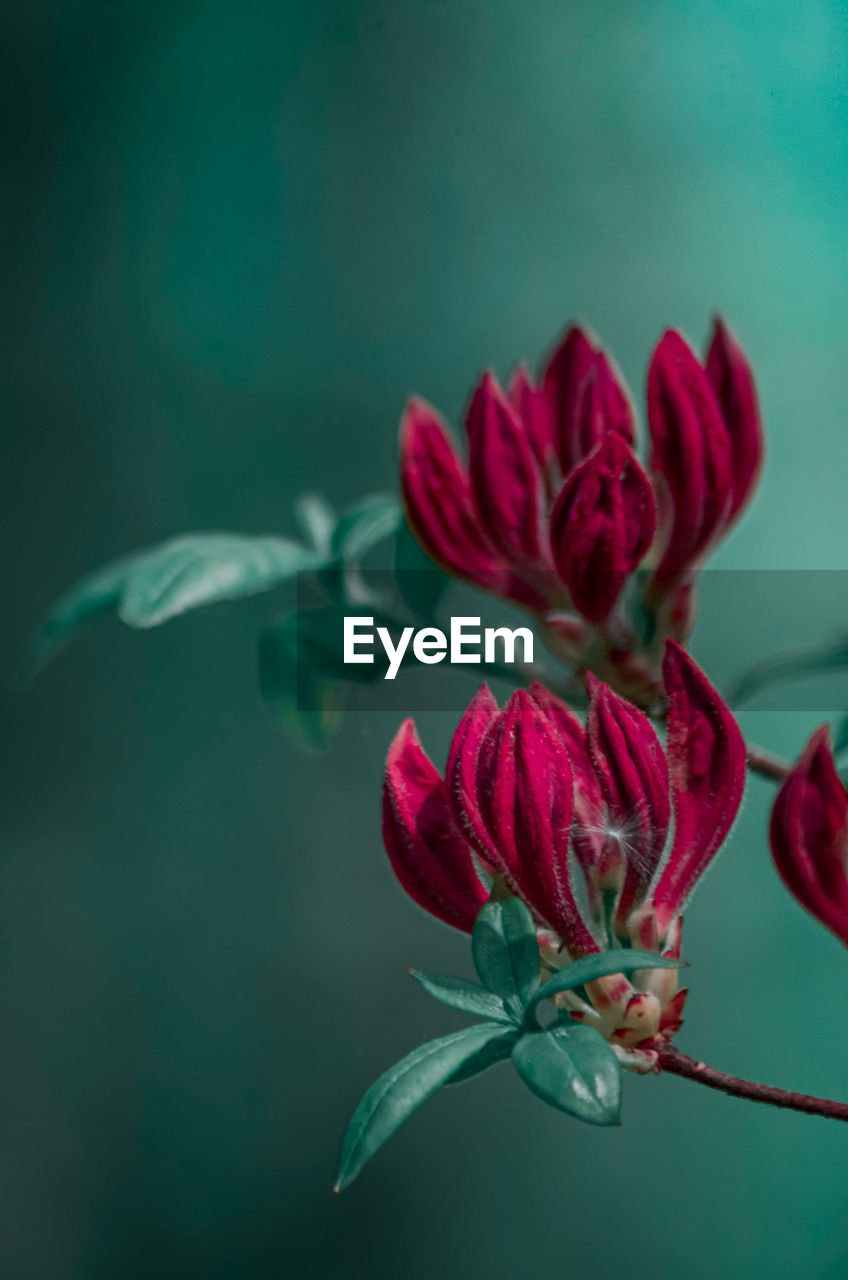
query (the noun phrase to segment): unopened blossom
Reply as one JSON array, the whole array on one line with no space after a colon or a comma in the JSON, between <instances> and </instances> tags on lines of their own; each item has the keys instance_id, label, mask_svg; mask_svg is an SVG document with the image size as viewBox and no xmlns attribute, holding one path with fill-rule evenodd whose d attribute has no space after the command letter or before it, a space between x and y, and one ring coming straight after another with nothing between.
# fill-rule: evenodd
<instances>
[{"instance_id":1,"label":"unopened blossom","mask_svg":"<svg viewBox=\"0 0 848 1280\"><path fill-rule=\"evenodd\" d=\"M439 413L420 398L409 400L401 428L402 485L408 522L428 555L448 572L512 600L538 615L543 635L554 652L578 671L591 669L646 706L659 686L659 662L665 637L685 639L694 621L696 570L738 516L756 486L763 450L757 395L750 367L737 341L719 319L703 365L680 333L670 329L657 344L648 369L647 416L651 445L646 470L636 456L636 420L631 397L612 359L583 328L572 327L535 379L521 366L505 391L488 371L473 392L466 420L467 464ZM630 586L638 569L643 570L638 603Z\"/></svg>"},{"instance_id":2,"label":"unopened blossom","mask_svg":"<svg viewBox=\"0 0 848 1280\"><path fill-rule=\"evenodd\" d=\"M784 883L799 903L848 946L848 795L835 765L828 727L823 725L813 735L804 751L784 782L774 804L770 827L771 848L776 867Z\"/></svg>"},{"instance_id":3,"label":"unopened blossom","mask_svg":"<svg viewBox=\"0 0 848 1280\"><path fill-rule=\"evenodd\" d=\"M585 725L567 705L538 684L514 694L501 710L485 684L475 696L455 731L443 776L427 758L412 720L405 721L389 751L384 790L383 831L387 852L398 880L419 905L452 926L469 933L494 879L523 900L536 918L542 963L554 968L610 947L635 947L679 958L683 909L697 882L724 842L740 805L745 779L745 746L734 718L702 671L676 642L668 641L662 668L669 713L665 749L647 716L603 683L590 677L590 703ZM586 985L585 996L567 993L557 998L573 1017L597 1028L630 1064L644 1063L653 1043L671 1036L679 1028L686 992L677 988L677 970L659 969L601 978Z\"/></svg>"}]
</instances>

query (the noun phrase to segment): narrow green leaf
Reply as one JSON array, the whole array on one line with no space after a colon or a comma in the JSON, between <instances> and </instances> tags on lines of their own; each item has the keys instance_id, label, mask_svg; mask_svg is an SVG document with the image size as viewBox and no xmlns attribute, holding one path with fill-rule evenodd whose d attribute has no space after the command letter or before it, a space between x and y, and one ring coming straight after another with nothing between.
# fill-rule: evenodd
<instances>
[{"instance_id":1,"label":"narrow green leaf","mask_svg":"<svg viewBox=\"0 0 848 1280\"><path fill-rule=\"evenodd\" d=\"M548 1104L587 1123L606 1126L619 1123L621 1100L621 1069L613 1051L597 1031L568 1019L557 1023L545 1030L530 1032L521 1037L512 1050L512 1058L520 1077L530 1090Z\"/></svg>"},{"instance_id":2,"label":"narrow green leaf","mask_svg":"<svg viewBox=\"0 0 848 1280\"><path fill-rule=\"evenodd\" d=\"M402 512L398 499L391 495L377 494L363 499L343 514L336 525L332 535L331 545L332 553L347 565L357 564L372 547L395 533L402 518Z\"/></svg>"},{"instance_id":3,"label":"narrow green leaf","mask_svg":"<svg viewBox=\"0 0 848 1280\"><path fill-rule=\"evenodd\" d=\"M431 996L448 1006L481 1017L515 1024L515 1018L506 1008L502 999L479 985L462 978L446 977L431 977L415 970L410 970L411 974Z\"/></svg>"},{"instance_id":4,"label":"narrow green leaf","mask_svg":"<svg viewBox=\"0 0 848 1280\"><path fill-rule=\"evenodd\" d=\"M560 970L538 988L526 1008L526 1020L532 1026L535 1021L536 1009L541 1002L563 992L573 990L600 977L621 973L631 973L642 969L671 968L685 967L686 962L661 956L653 952L622 949L594 954L577 959Z\"/></svg>"},{"instance_id":5,"label":"narrow green leaf","mask_svg":"<svg viewBox=\"0 0 848 1280\"><path fill-rule=\"evenodd\" d=\"M472 953L474 964L481 981L487 989L505 1000L509 1008L521 1010L539 986L540 963L536 931L530 912L519 898L510 897L502 900L490 899L479 913L472 932Z\"/></svg>"},{"instance_id":6,"label":"narrow green leaf","mask_svg":"<svg viewBox=\"0 0 848 1280\"><path fill-rule=\"evenodd\" d=\"M189 610L266 591L304 570L317 568L324 560L319 554L290 539L275 537L247 537L227 534L204 533L183 536L153 550L127 574L118 609L119 615L130 627L145 628L157 626Z\"/></svg>"},{"instance_id":7,"label":"narrow green leaf","mask_svg":"<svg viewBox=\"0 0 848 1280\"><path fill-rule=\"evenodd\" d=\"M460 1084L480 1074L501 1062L508 1060L511 1056L513 1048L522 1033L514 1026L501 1038L491 1040L466 1061L445 1083L449 1086Z\"/></svg>"},{"instance_id":8,"label":"narrow green leaf","mask_svg":"<svg viewBox=\"0 0 848 1280\"><path fill-rule=\"evenodd\" d=\"M337 516L331 505L321 494L314 492L306 492L296 497L294 505L294 518L303 537L312 547L324 557L329 558L331 554L332 535L337 523Z\"/></svg>"},{"instance_id":9,"label":"narrow green leaf","mask_svg":"<svg viewBox=\"0 0 848 1280\"><path fill-rule=\"evenodd\" d=\"M303 570L316 569L324 560L317 552L288 539L272 537L250 537L221 533L198 533L185 535L122 558L87 575L60 597L45 619L34 641L33 668L38 671L87 621L114 609L123 622L134 628L151 628L192 609L269 590Z\"/></svg>"},{"instance_id":10,"label":"narrow green leaf","mask_svg":"<svg viewBox=\"0 0 848 1280\"><path fill-rule=\"evenodd\" d=\"M400 595L405 604L416 614L428 620L433 620L441 600L452 580L431 561L420 546L404 519L398 529L395 542L394 561L395 577Z\"/></svg>"},{"instance_id":11,"label":"narrow green leaf","mask_svg":"<svg viewBox=\"0 0 848 1280\"><path fill-rule=\"evenodd\" d=\"M417 1107L448 1081L493 1040L514 1038L515 1032L502 1024L482 1023L459 1031L419 1047L383 1075L364 1095L349 1124L343 1140L336 1190L342 1190L353 1181L367 1162Z\"/></svg>"},{"instance_id":12,"label":"narrow green leaf","mask_svg":"<svg viewBox=\"0 0 848 1280\"><path fill-rule=\"evenodd\" d=\"M117 560L86 575L56 601L39 628L34 640L27 679L32 679L70 640L77 631L88 622L115 609L119 603L126 576L142 557L138 552Z\"/></svg>"}]
</instances>

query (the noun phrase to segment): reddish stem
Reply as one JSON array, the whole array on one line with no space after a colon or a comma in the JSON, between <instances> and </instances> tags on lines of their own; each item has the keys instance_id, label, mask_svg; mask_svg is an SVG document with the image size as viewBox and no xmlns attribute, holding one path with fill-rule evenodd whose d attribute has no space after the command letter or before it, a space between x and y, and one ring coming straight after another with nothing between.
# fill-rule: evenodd
<instances>
[{"instance_id":1,"label":"reddish stem","mask_svg":"<svg viewBox=\"0 0 848 1280\"><path fill-rule=\"evenodd\" d=\"M781 782L788 776L791 767L788 763L759 747L748 744L747 749L747 763L750 770L774 781Z\"/></svg>"},{"instance_id":2,"label":"reddish stem","mask_svg":"<svg viewBox=\"0 0 848 1280\"><path fill-rule=\"evenodd\" d=\"M711 1067L684 1054L671 1044L667 1044L658 1050L658 1066L660 1070L686 1078L733 1096L842 1121L848 1121L848 1104L837 1102L741 1079Z\"/></svg>"}]
</instances>

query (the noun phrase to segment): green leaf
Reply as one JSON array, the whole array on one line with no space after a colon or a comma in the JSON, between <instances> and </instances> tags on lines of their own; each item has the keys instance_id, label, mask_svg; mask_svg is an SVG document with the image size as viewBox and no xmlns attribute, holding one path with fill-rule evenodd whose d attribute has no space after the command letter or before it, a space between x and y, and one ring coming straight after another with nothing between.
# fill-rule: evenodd
<instances>
[{"instance_id":1,"label":"green leaf","mask_svg":"<svg viewBox=\"0 0 848 1280\"><path fill-rule=\"evenodd\" d=\"M588 1123L604 1126L619 1124L621 1100L621 1069L613 1051L597 1031L568 1019L558 1022L546 1030L530 1032L521 1037L512 1050L512 1059L522 1080L534 1094L550 1105Z\"/></svg>"},{"instance_id":2,"label":"green leaf","mask_svg":"<svg viewBox=\"0 0 848 1280\"><path fill-rule=\"evenodd\" d=\"M339 1170L335 1190L339 1191L350 1185L367 1162L419 1105L455 1076L458 1071L494 1040L513 1040L515 1032L501 1024L483 1023L459 1031L419 1047L383 1075L365 1094L351 1119L343 1140Z\"/></svg>"},{"instance_id":3,"label":"green leaf","mask_svg":"<svg viewBox=\"0 0 848 1280\"><path fill-rule=\"evenodd\" d=\"M324 557L329 558L331 554L332 535L337 523L337 517L332 507L320 493L307 492L296 497L294 505L294 518L303 537L312 547Z\"/></svg>"},{"instance_id":4,"label":"green leaf","mask_svg":"<svg viewBox=\"0 0 848 1280\"><path fill-rule=\"evenodd\" d=\"M398 500L390 495L377 494L364 498L341 516L332 534L331 546L332 554L346 565L357 564L372 547L395 533L402 518L402 512Z\"/></svg>"},{"instance_id":5,"label":"green leaf","mask_svg":"<svg viewBox=\"0 0 848 1280\"><path fill-rule=\"evenodd\" d=\"M481 981L488 990L503 998L510 1009L521 1010L539 986L540 960L535 926L528 909L518 898L510 897L502 900L489 900L479 913L472 932L472 953L474 964Z\"/></svg>"},{"instance_id":6,"label":"green leaf","mask_svg":"<svg viewBox=\"0 0 848 1280\"><path fill-rule=\"evenodd\" d=\"M516 1018L506 1008L502 999L479 985L462 978L446 977L431 977L415 970L410 970L411 974L431 996L448 1006L480 1017L514 1023Z\"/></svg>"},{"instance_id":7,"label":"green leaf","mask_svg":"<svg viewBox=\"0 0 848 1280\"><path fill-rule=\"evenodd\" d=\"M275 537L248 537L226 534L196 534L183 536L156 548L138 563L126 578L118 610L119 615L130 627L145 628L157 626L189 610L266 591L304 570L317 567L323 560L317 553L290 539Z\"/></svg>"},{"instance_id":8,"label":"green leaf","mask_svg":"<svg viewBox=\"0 0 848 1280\"><path fill-rule=\"evenodd\" d=\"M502 1038L491 1040L466 1061L450 1078L445 1084L449 1086L460 1084L478 1075L501 1062L508 1060L511 1056L513 1048L522 1033L517 1027L512 1027Z\"/></svg>"},{"instance_id":9,"label":"green leaf","mask_svg":"<svg viewBox=\"0 0 848 1280\"><path fill-rule=\"evenodd\" d=\"M114 562L84 577L58 600L45 619L34 643L35 668L41 667L84 622L113 608L126 624L134 628L153 628L187 611L219 602L267 591L301 571L318 567L324 561L318 553L289 539L273 537L250 537L221 533L199 533L185 535Z\"/></svg>"},{"instance_id":10,"label":"green leaf","mask_svg":"<svg viewBox=\"0 0 848 1280\"><path fill-rule=\"evenodd\" d=\"M32 679L65 645L81 627L90 621L115 609L119 603L126 576L141 557L135 554L120 559L88 574L58 599L44 620L34 640L28 679Z\"/></svg>"},{"instance_id":11,"label":"green leaf","mask_svg":"<svg viewBox=\"0 0 848 1280\"><path fill-rule=\"evenodd\" d=\"M338 729L342 716L346 691L341 681L323 674L320 668L299 659L299 643L303 622L302 614L292 613L265 631L260 638L258 652L258 673L261 693L276 719L302 744L318 749L324 748Z\"/></svg>"},{"instance_id":12,"label":"green leaf","mask_svg":"<svg viewBox=\"0 0 848 1280\"><path fill-rule=\"evenodd\" d=\"M731 706L738 706L748 701L761 690L775 684L841 668L848 667L848 636L842 635L825 644L798 649L774 656L754 664L739 677L727 690L726 699Z\"/></svg>"},{"instance_id":13,"label":"green leaf","mask_svg":"<svg viewBox=\"0 0 848 1280\"><path fill-rule=\"evenodd\" d=\"M395 577L400 595L404 603L416 614L428 620L433 620L442 598L451 580L424 552L404 519L398 529L395 544Z\"/></svg>"},{"instance_id":14,"label":"green leaf","mask_svg":"<svg viewBox=\"0 0 848 1280\"><path fill-rule=\"evenodd\" d=\"M641 969L674 968L685 967L686 962L662 956L653 952L622 949L593 954L579 958L558 971L537 990L527 1005L525 1017L530 1026L535 1023L537 1006L544 1000L566 991L574 990L598 978L619 973L631 973Z\"/></svg>"}]
</instances>

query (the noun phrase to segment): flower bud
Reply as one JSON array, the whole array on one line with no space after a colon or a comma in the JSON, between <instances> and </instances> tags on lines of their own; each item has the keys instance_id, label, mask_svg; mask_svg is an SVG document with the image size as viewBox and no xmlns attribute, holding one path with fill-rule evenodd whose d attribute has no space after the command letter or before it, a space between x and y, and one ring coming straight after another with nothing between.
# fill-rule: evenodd
<instances>
[{"instance_id":1,"label":"flower bud","mask_svg":"<svg viewBox=\"0 0 848 1280\"><path fill-rule=\"evenodd\" d=\"M446 923L469 933L488 893L476 871L469 846L454 823L445 783L422 749L413 721L405 720L389 751L383 792L383 839L394 873L404 889L420 906Z\"/></svg>"},{"instance_id":2,"label":"flower bud","mask_svg":"<svg viewBox=\"0 0 848 1280\"><path fill-rule=\"evenodd\" d=\"M732 501L732 479L730 446L719 403L707 374L682 336L672 329L664 334L653 355L648 374L648 414L652 445L650 464L657 485L662 556L651 585L653 595L661 595L676 583L682 573L699 562L723 527Z\"/></svg>"},{"instance_id":3,"label":"flower bud","mask_svg":"<svg viewBox=\"0 0 848 1280\"><path fill-rule=\"evenodd\" d=\"M800 759L783 784L774 804L770 828L771 849L777 870L787 888L801 904L848 946L848 795L836 769L827 726L822 726L812 737Z\"/></svg>"},{"instance_id":4,"label":"flower bud","mask_svg":"<svg viewBox=\"0 0 848 1280\"><path fill-rule=\"evenodd\" d=\"M693 659L675 641L667 641L663 666L664 682L669 701L666 747L674 813L674 837L670 855L653 892L661 938L682 910L689 895L729 833L741 803L746 777L746 749L739 727L726 704Z\"/></svg>"},{"instance_id":5,"label":"flower bud","mask_svg":"<svg viewBox=\"0 0 848 1280\"><path fill-rule=\"evenodd\" d=\"M591 622L600 623L608 617L630 573L637 567L652 542L655 524L654 499L649 481L626 442L615 431L605 434L587 458L571 472L554 507L551 518L551 545L557 567L579 612Z\"/></svg>"},{"instance_id":6,"label":"flower bud","mask_svg":"<svg viewBox=\"0 0 848 1280\"><path fill-rule=\"evenodd\" d=\"M740 345L721 318L716 318L706 363L706 372L722 410L730 444L732 479L732 499L726 519L728 523L736 518L749 499L756 485L762 465L764 446L759 404L752 371Z\"/></svg>"}]
</instances>

